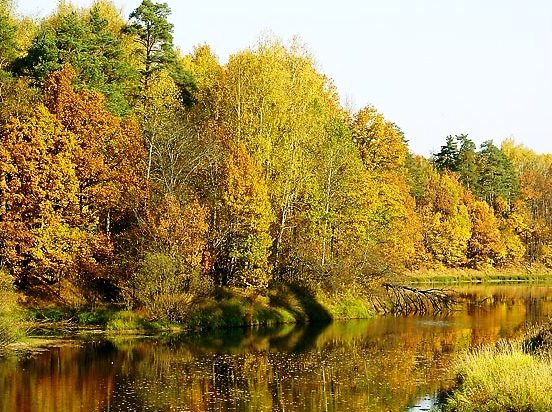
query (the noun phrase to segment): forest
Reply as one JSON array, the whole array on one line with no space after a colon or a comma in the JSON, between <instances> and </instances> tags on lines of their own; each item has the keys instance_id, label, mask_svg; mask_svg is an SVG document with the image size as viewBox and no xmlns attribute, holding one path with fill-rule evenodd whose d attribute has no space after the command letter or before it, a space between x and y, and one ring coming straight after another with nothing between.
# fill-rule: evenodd
<instances>
[{"instance_id":1,"label":"forest","mask_svg":"<svg viewBox=\"0 0 552 412\"><path fill-rule=\"evenodd\" d=\"M314 58L300 41L285 42L273 37L261 38L256 45L233 54L222 64L207 44L185 53L175 46L168 5L146 0L128 16L123 16L111 2L98 1L85 10L61 3L54 13L38 21L17 15L10 0L0 0L0 265L3 277L29 298L79 306L111 301L145 309L154 318L182 319L189 307L226 289L252 297L265 297L285 283L339 299L347 295L371 296L376 288L410 270L463 268L467 269L552 267L552 155L538 154L508 139L499 147L489 140L477 147L467 134L444 135L440 151L428 159L410 152L407 140L399 126L370 105L354 112L344 107L330 78L319 71Z\"/></svg>"}]
</instances>

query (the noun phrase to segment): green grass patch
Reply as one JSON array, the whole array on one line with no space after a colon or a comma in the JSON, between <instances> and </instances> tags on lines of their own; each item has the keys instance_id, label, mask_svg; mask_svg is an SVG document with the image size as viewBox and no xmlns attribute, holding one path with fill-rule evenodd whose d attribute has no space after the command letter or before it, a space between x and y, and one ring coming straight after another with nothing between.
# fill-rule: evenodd
<instances>
[{"instance_id":1,"label":"green grass patch","mask_svg":"<svg viewBox=\"0 0 552 412\"><path fill-rule=\"evenodd\" d=\"M104 327L117 311L107 309L87 310L78 310L70 308L58 307L49 307L41 308L33 307L26 309L26 319L31 322L35 322L41 326L46 327L50 324L54 326L59 323L74 324L74 326L95 326Z\"/></svg>"},{"instance_id":2,"label":"green grass patch","mask_svg":"<svg viewBox=\"0 0 552 412\"><path fill-rule=\"evenodd\" d=\"M4 354L8 349L9 345L23 339L26 333L22 320L22 314L18 302L18 296L13 287L13 278L4 270L0 268L0 355Z\"/></svg>"},{"instance_id":3,"label":"green grass patch","mask_svg":"<svg viewBox=\"0 0 552 412\"><path fill-rule=\"evenodd\" d=\"M350 295L346 295L338 298L332 298L324 296L321 296L320 301L330 315L332 319L346 320L347 319L365 319L373 317L375 314L372 307L366 299Z\"/></svg>"},{"instance_id":4,"label":"green grass patch","mask_svg":"<svg viewBox=\"0 0 552 412\"><path fill-rule=\"evenodd\" d=\"M120 311L112 314L112 315L106 324L106 328L108 331L121 333L132 332L157 333L165 330L178 329L180 328L176 325L166 321L156 321L150 320L136 312L132 311Z\"/></svg>"},{"instance_id":5,"label":"green grass patch","mask_svg":"<svg viewBox=\"0 0 552 412\"><path fill-rule=\"evenodd\" d=\"M445 411L469 412L474 411L552 411L552 361L550 355L544 356L537 356L528 353L524 350L525 346L520 342L509 343L501 341L496 347L482 348L471 352L459 361L456 369L458 385L443 407Z\"/></svg>"},{"instance_id":6,"label":"green grass patch","mask_svg":"<svg viewBox=\"0 0 552 412\"><path fill-rule=\"evenodd\" d=\"M77 321L79 325L92 326L106 326L109 321L114 315L115 312L110 310L97 310L95 311L85 311L77 313Z\"/></svg>"},{"instance_id":7,"label":"green grass patch","mask_svg":"<svg viewBox=\"0 0 552 412\"><path fill-rule=\"evenodd\" d=\"M57 323L71 320L73 316L72 312L61 308L40 308L32 307L26 309L26 313L25 318L32 322L47 323Z\"/></svg>"}]
</instances>

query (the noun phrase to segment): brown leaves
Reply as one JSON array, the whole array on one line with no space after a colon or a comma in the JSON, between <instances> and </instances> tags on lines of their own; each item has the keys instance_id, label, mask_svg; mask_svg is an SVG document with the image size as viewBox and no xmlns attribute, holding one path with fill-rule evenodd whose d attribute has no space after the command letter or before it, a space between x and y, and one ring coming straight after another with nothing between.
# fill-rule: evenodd
<instances>
[{"instance_id":1,"label":"brown leaves","mask_svg":"<svg viewBox=\"0 0 552 412\"><path fill-rule=\"evenodd\" d=\"M66 66L61 70L53 73L46 79L45 94L45 103L69 132L74 133L77 143L74 153L74 160L80 187L80 200L95 215L104 215L107 210L124 214L128 208L136 208L145 196L144 165L146 154L137 122L132 119L122 120L114 116L107 110L103 95L86 90L75 91L71 83L74 73L70 66Z\"/></svg>"},{"instance_id":2,"label":"brown leaves","mask_svg":"<svg viewBox=\"0 0 552 412\"><path fill-rule=\"evenodd\" d=\"M0 132L0 260L20 277L34 276L50 283L66 279L79 284L95 277L104 276L113 259L114 244L110 237L112 228L116 225L119 232L129 225L129 216L141 205L144 197L143 169L144 149L136 121L118 119L107 110L103 96L86 90L75 91L71 83L74 73L70 66L65 66L62 70L52 73L46 82L44 99L48 108L39 105L27 114L10 118Z\"/></svg>"},{"instance_id":3,"label":"brown leaves","mask_svg":"<svg viewBox=\"0 0 552 412\"><path fill-rule=\"evenodd\" d=\"M206 249L208 227L207 222L208 212L206 207L200 205L197 199L182 205L174 195L165 195L160 204L156 205L147 212L145 221L141 226L142 237L145 244L143 249L155 252L160 251L167 254L181 257L188 266L199 268Z\"/></svg>"},{"instance_id":4,"label":"brown leaves","mask_svg":"<svg viewBox=\"0 0 552 412\"><path fill-rule=\"evenodd\" d=\"M64 130L54 117L43 107L38 106L32 114L12 120L3 128L0 138L0 183L1 195L0 224L0 239L4 245L2 256L17 274L28 267L32 248L36 246L36 234L54 222L71 225L74 221L74 216L78 211L77 202L78 183L71 157L75 144L74 136Z\"/></svg>"}]
</instances>

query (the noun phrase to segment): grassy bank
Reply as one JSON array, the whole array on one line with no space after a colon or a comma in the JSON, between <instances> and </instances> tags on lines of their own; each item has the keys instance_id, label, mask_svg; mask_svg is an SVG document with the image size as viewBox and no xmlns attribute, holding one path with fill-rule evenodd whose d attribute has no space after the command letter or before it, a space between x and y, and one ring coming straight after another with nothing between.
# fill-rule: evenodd
<instances>
[{"instance_id":1,"label":"grassy bank","mask_svg":"<svg viewBox=\"0 0 552 412\"><path fill-rule=\"evenodd\" d=\"M490 268L478 270L474 269L464 268L422 269L405 273L405 283L417 285L429 284L434 285L444 285L462 283L487 283L510 282L552 282L552 271L548 268L538 265L533 266L513 267L499 269L495 268Z\"/></svg>"},{"instance_id":2,"label":"grassy bank","mask_svg":"<svg viewBox=\"0 0 552 412\"><path fill-rule=\"evenodd\" d=\"M552 344L552 324L548 324L540 330L529 335L526 339L513 342L499 342L496 346L480 348L469 353L459 360L456 365L457 385L453 392L447 399L443 407L444 411L468 412L475 411L552 411Z\"/></svg>"},{"instance_id":3,"label":"grassy bank","mask_svg":"<svg viewBox=\"0 0 552 412\"><path fill-rule=\"evenodd\" d=\"M315 296L307 290L299 287L280 284L272 288L267 296L256 296L229 289L219 289L213 297L201 299L191 304L181 319L172 322L151 318L147 312L138 310L122 310L114 308L97 308L93 310L56 307L40 307L28 308L25 316L34 330L48 330L64 334L84 329L99 329L114 333L156 333L169 331L176 332L190 331L195 332L217 329L245 327L271 326L290 323L327 322L333 319L350 319L367 318L374 315L370 302L362 298L347 295L337 297L319 293Z\"/></svg>"},{"instance_id":4,"label":"grassy bank","mask_svg":"<svg viewBox=\"0 0 552 412\"><path fill-rule=\"evenodd\" d=\"M0 271L0 356L9 348L9 346L21 339L25 334L22 319L22 314L17 303L18 296L13 289L13 280L8 274L1 270Z\"/></svg>"}]
</instances>

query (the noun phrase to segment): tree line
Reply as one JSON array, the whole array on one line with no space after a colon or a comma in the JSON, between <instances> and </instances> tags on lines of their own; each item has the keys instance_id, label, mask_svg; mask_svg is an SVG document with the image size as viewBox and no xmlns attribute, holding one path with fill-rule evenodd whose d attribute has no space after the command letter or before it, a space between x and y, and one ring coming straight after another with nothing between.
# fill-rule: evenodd
<instances>
[{"instance_id":1,"label":"tree line","mask_svg":"<svg viewBox=\"0 0 552 412\"><path fill-rule=\"evenodd\" d=\"M123 300L148 307L153 313L172 314L202 296L210 296L216 287L231 287L263 296L274 282L290 282L334 292L366 293L378 282L406 269L452 267L495 267L533 263L552 264L552 245L550 192L552 158L506 141L499 148L488 140L478 148L467 135L449 136L439 152L429 159L411 154L401 129L370 105L354 113L344 108L330 79L318 70L312 57L299 41L286 44L275 38L262 38L254 47L235 53L222 65L206 44L185 55L174 46L168 5L145 0L127 19L108 1L98 1L84 10L61 3L51 15L39 21L16 16L9 0L0 1L0 265L12 275L17 286L32 295L49 291L88 302L99 298Z\"/></svg>"}]
</instances>

